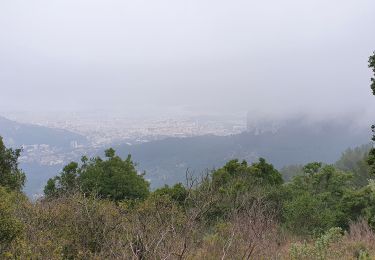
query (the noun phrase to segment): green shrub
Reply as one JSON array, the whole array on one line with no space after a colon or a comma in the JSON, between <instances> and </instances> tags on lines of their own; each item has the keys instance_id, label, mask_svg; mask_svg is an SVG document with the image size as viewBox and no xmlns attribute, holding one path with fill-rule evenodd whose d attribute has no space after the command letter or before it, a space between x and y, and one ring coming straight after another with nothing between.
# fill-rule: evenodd
<instances>
[{"instance_id":1,"label":"green shrub","mask_svg":"<svg viewBox=\"0 0 375 260\"><path fill-rule=\"evenodd\" d=\"M341 228L331 228L329 230L316 240L314 244L309 244L305 242L301 244L302 243L295 243L291 245L290 252L291 259L313 259L322 260L330 258L333 258L333 251L329 251L331 244L335 243L340 241L343 237Z\"/></svg>"},{"instance_id":2,"label":"green shrub","mask_svg":"<svg viewBox=\"0 0 375 260\"><path fill-rule=\"evenodd\" d=\"M17 199L18 195L16 193L8 191L3 187L0 186L0 256L5 253L7 249L8 249L12 242L21 237L23 230L23 225L21 221L17 218L15 212L15 208L17 204Z\"/></svg>"}]
</instances>

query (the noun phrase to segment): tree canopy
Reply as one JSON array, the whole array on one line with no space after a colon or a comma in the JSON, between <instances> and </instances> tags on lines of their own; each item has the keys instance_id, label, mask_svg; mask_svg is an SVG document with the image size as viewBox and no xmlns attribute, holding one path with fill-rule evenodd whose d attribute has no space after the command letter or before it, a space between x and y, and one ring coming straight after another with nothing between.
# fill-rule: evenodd
<instances>
[{"instance_id":1,"label":"tree canopy","mask_svg":"<svg viewBox=\"0 0 375 260\"><path fill-rule=\"evenodd\" d=\"M0 185L11 190L16 191L21 191L25 183L26 178L24 173L18 167L18 159L20 155L21 149L16 149L6 148L4 144L1 135L0 137Z\"/></svg>"},{"instance_id":2,"label":"tree canopy","mask_svg":"<svg viewBox=\"0 0 375 260\"><path fill-rule=\"evenodd\" d=\"M82 157L81 166L76 162L72 162L65 166L59 176L49 179L45 187L44 191L47 197L54 197L59 195L81 191L87 194L96 195L102 198L106 198L115 201L127 199L142 199L146 198L149 192L149 184L144 178L143 174L138 174L130 155L124 160L117 156L113 149L109 149L105 151L106 160L96 157L89 160L87 157Z\"/></svg>"}]
</instances>

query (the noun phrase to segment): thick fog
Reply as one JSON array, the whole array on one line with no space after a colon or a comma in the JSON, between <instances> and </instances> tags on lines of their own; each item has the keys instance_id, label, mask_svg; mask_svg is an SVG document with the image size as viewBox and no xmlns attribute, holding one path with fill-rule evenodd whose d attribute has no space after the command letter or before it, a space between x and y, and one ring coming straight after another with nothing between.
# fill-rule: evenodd
<instances>
[{"instance_id":1,"label":"thick fog","mask_svg":"<svg viewBox=\"0 0 375 260\"><path fill-rule=\"evenodd\" d=\"M0 2L0 111L17 110L41 111L78 110L94 110L123 111L127 113L163 113L167 111L191 111L195 113L227 113L245 111L286 115L292 113L306 113L316 116L358 113L362 115L371 113L374 101L369 88L370 71L367 67L368 58L375 49L375 0L305 0L268 0L264 1L244 0L191 0L187 1L167 0L134 1L126 0L12 0Z\"/></svg>"}]
</instances>

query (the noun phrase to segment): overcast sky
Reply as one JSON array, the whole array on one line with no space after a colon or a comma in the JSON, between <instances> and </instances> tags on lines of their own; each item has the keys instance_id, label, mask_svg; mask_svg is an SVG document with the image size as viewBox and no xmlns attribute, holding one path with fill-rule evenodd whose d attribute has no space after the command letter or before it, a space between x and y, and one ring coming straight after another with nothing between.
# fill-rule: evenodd
<instances>
[{"instance_id":1,"label":"overcast sky","mask_svg":"<svg viewBox=\"0 0 375 260\"><path fill-rule=\"evenodd\" d=\"M148 0L43 0L2 0L0 4L0 111L11 110L45 111L54 110L119 110L134 113L143 113L149 110L162 112L173 109L200 112L276 111L280 113L303 112L319 114L359 111L368 112L375 100L371 95L369 85L370 71L367 67L368 56L375 50L375 0L225 0Z\"/></svg>"}]
</instances>

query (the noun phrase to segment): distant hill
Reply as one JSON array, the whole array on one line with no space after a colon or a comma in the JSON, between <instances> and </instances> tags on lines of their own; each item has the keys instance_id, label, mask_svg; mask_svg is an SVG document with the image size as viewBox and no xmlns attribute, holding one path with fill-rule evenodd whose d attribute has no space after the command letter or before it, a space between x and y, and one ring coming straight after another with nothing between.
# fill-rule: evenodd
<instances>
[{"instance_id":1,"label":"distant hill","mask_svg":"<svg viewBox=\"0 0 375 260\"><path fill-rule=\"evenodd\" d=\"M115 147L121 156L125 156L130 153L135 161L140 163L139 168L146 171L146 175L151 181L152 186L156 187L167 183L171 184L180 181L184 181L185 173L188 168L196 174L201 174L204 170L222 166L227 161L235 158L253 161L260 157L264 157L278 168L292 164L301 164L313 161L320 161L328 163L334 163L345 149L370 142L370 132L368 128L354 128L342 123L328 122L307 123L299 119L295 119L283 123L277 130L267 131L248 132L237 135L227 136L203 136L187 138L172 138L136 145L119 145Z\"/></svg>"},{"instance_id":2,"label":"distant hill","mask_svg":"<svg viewBox=\"0 0 375 260\"><path fill-rule=\"evenodd\" d=\"M88 143L87 139L84 136L64 130L44 127L35 125L19 123L14 121L12 121L0 116L0 134L4 139L7 145L10 145L14 147L19 147L23 145L46 144L55 147L67 149L71 148L72 145L76 144L87 145Z\"/></svg>"},{"instance_id":3,"label":"distant hill","mask_svg":"<svg viewBox=\"0 0 375 260\"><path fill-rule=\"evenodd\" d=\"M242 134L227 136L217 136L211 135L183 138L171 138L134 145L122 144L112 145L122 157L130 153L135 161L139 163L138 169L146 171L146 178L150 179L153 188L166 184L171 184L184 181L187 169L194 174L199 175L206 170L220 167L229 160L234 158L243 159L251 162L263 157L280 169L284 166L294 164L302 164L313 161L332 163L339 159L341 153L348 148L368 143L371 135L368 127L356 127L334 121L329 121L310 123L300 119L294 119L280 123L259 125ZM19 123L0 117L0 135L4 137L7 146L18 147L25 145L47 144L52 151L46 153L43 147L30 152L24 151L22 155L27 158L21 162L22 169L26 172L28 180L25 189L28 195L41 192L48 178L55 176L68 161L77 160L84 154L97 154L97 151L85 146L88 142L85 137L65 130L53 129L45 127ZM82 147L74 148L74 144L83 145Z\"/></svg>"},{"instance_id":4,"label":"distant hill","mask_svg":"<svg viewBox=\"0 0 375 260\"><path fill-rule=\"evenodd\" d=\"M60 170L68 161L72 159L77 160L86 148L89 143L86 137L69 131L28 124L20 123L0 117L0 134L3 138L5 143L8 147L18 148L25 147L24 151L21 154L20 167L25 171L27 179L25 187L25 192L30 196L36 193L40 193L45 184L49 178L57 174Z\"/></svg>"}]
</instances>

